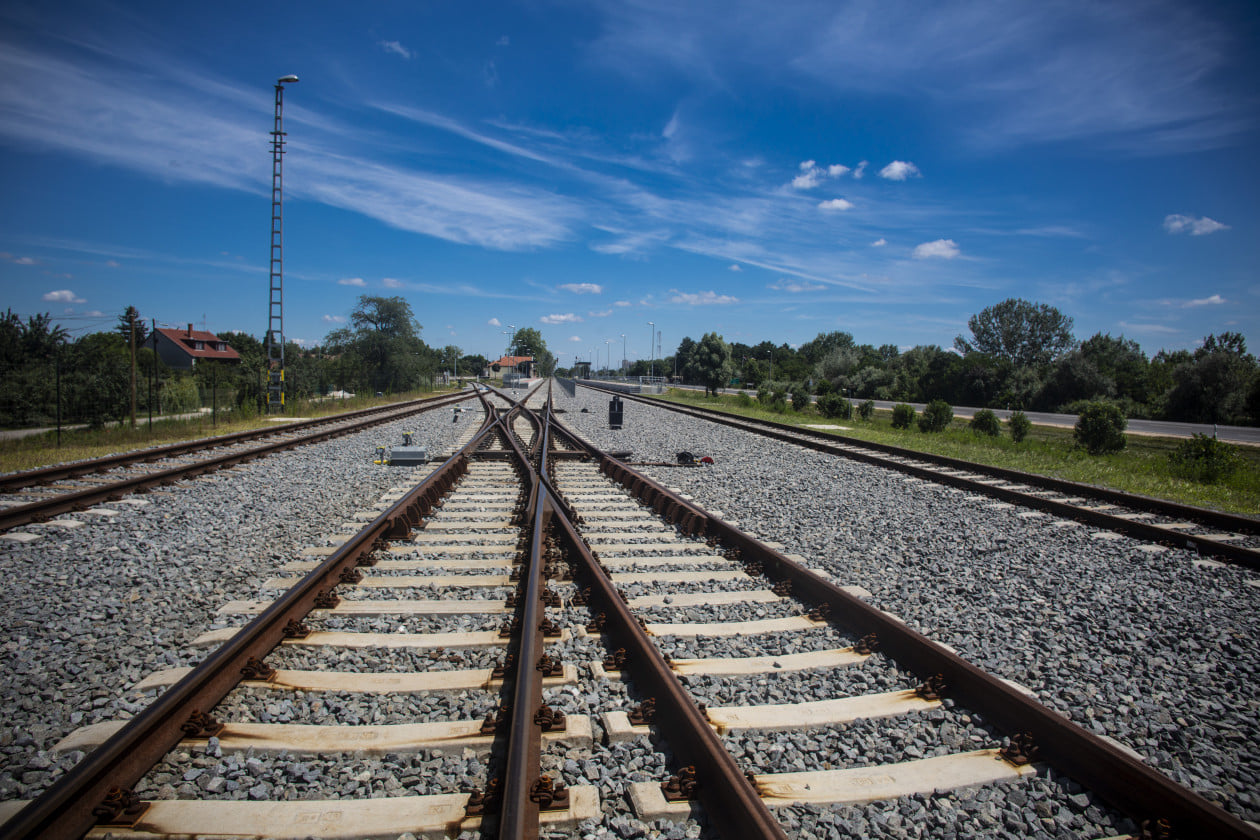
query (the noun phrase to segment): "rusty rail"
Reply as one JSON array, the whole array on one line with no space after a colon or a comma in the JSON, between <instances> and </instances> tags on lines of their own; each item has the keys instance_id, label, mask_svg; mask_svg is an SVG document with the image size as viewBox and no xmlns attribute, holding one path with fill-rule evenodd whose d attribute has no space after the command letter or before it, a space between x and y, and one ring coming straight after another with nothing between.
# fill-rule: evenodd
<instances>
[{"instance_id":1,"label":"rusty rail","mask_svg":"<svg viewBox=\"0 0 1260 840\"><path fill-rule=\"evenodd\" d=\"M1260 551L1192 534L1176 533L1166 528L1012 490L918 466L891 460L883 455L906 458L1037 487L1072 496L1079 496L1163 515L1193 520L1205 525L1260 535L1260 520L1099 487L880 444L828 434L824 432L762 420L753 421L711 409L676 405L617 392L621 397L818 451L902 472L932 481L968 490L1154 542L1185 547L1260 569ZM836 445L835 440L844 441L844 446ZM584 386L603 392L595 386Z\"/></svg>"},{"instance_id":2,"label":"rusty rail","mask_svg":"<svg viewBox=\"0 0 1260 840\"><path fill-rule=\"evenodd\" d=\"M1177 837L1227 840L1260 840L1260 831L1191 790L1180 785L1001 680L989 674L882 611L849 594L756 539L718 519L614 458L601 456L600 470L632 491L635 496L679 524L693 523L692 531L715 539L772 580L790 582L793 595L824 609L827 618L868 639L899 664L923 676L943 674L949 695L1013 735L1029 732L1038 751L1038 757L1077 779L1137 822L1168 819ZM596 457L600 452L557 424L564 434Z\"/></svg>"},{"instance_id":3,"label":"rusty rail","mask_svg":"<svg viewBox=\"0 0 1260 840\"><path fill-rule=\"evenodd\" d=\"M375 417L360 420L349 425L317 431L300 437L281 440L243 451L226 453L194 463L124 478L112 483L63 494L43 500L0 510L0 531L43 520L56 515L83 509L97 503L209 473L281 451L357 432L382 422L387 422L399 418L391 416L385 418ZM470 398L471 395L461 395L457 398L423 401L427 404L413 411L398 413L404 415L426 411Z\"/></svg>"},{"instance_id":4,"label":"rusty rail","mask_svg":"<svg viewBox=\"0 0 1260 840\"><path fill-rule=\"evenodd\" d=\"M359 532L208 657L4 825L0 829L0 840L80 837L96 824L101 815L96 812L112 791L127 792L192 730L201 731L204 725L203 713L208 713L245 678L243 670L260 663L283 639L304 634L303 620L313 608L335 604L334 591L344 573L369 562L368 554L390 539L404 537L467 470L468 455L494 427L490 419L464 448L446 461L416 487Z\"/></svg>"}]
</instances>

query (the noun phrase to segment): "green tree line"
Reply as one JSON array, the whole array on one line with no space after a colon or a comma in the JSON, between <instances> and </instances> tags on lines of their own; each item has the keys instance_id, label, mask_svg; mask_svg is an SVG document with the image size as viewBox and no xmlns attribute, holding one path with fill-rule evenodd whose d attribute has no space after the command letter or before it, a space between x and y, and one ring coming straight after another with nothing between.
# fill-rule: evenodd
<instances>
[{"instance_id":1,"label":"green tree line","mask_svg":"<svg viewBox=\"0 0 1260 840\"><path fill-rule=\"evenodd\" d=\"M46 313L24 319L8 310L0 319L0 427L51 426L60 414L62 423L99 426L111 421L127 422L132 412L132 352L134 339L135 413L141 423L147 416L196 411L214 405L250 416L266 409L267 350L258 337L242 332L217 333L242 358L237 362L199 360L191 371L172 370L154 352L148 321L132 306L119 316L117 329L73 338ZM403 298L361 296L349 317L348 326L331 332L320 346L306 347L287 342L285 349L286 396L289 403L338 391L391 394L431 389L440 373L479 374L488 362L483 356L465 356L453 345L437 348L426 345L410 306ZM529 336L545 352L540 336Z\"/></svg>"},{"instance_id":2,"label":"green tree line","mask_svg":"<svg viewBox=\"0 0 1260 840\"><path fill-rule=\"evenodd\" d=\"M726 342L713 332L697 341L686 336L672 356L654 361L654 373L706 388L736 386L758 391L772 383L794 393L802 383L816 394L838 393L849 398L926 403L940 399L952 405L1077 413L1086 402L1114 403L1127 417L1238 425L1260 424L1260 368L1241 334L1229 332L1207 336L1196 350L1160 351L1149 358L1134 340L1099 333L1079 342L1072 334L1073 320L1049 305L1009 298L969 318L970 335L957 337L951 350L927 344L901 351L896 345L859 344L850 332L825 332L795 348L787 344ZM649 361L640 360L629 368L629 376L649 376Z\"/></svg>"}]
</instances>

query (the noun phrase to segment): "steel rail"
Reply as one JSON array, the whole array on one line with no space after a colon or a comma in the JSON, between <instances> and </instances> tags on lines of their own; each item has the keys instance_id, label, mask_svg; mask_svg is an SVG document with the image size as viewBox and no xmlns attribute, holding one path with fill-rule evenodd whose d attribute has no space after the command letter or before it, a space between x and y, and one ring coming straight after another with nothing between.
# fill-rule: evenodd
<instances>
[{"instance_id":1,"label":"steel rail","mask_svg":"<svg viewBox=\"0 0 1260 840\"><path fill-rule=\"evenodd\" d=\"M201 450L231 445L249 440L262 438L376 414L396 412L403 416L414 412L410 409L428 410L467 399L472 395L460 393L353 411L308 420L296 421L282 425L186 441L87 460L0 475L0 492L9 492L58 480L78 477L124 466L171 457Z\"/></svg>"},{"instance_id":2,"label":"steel rail","mask_svg":"<svg viewBox=\"0 0 1260 840\"><path fill-rule=\"evenodd\" d=\"M522 566L518 616L520 625L512 699L511 718L497 836L502 839L535 840L539 834L540 803L531 795L540 777L543 726L536 717L541 709L543 699L542 660L544 649L544 635L541 628L545 613L542 597L544 576L543 545L549 514L547 495L528 459L510 429L515 408L499 421L507 445L516 456L518 468L529 483L529 500L526 513L530 528L530 550Z\"/></svg>"},{"instance_id":3,"label":"steel rail","mask_svg":"<svg viewBox=\"0 0 1260 840\"><path fill-rule=\"evenodd\" d=\"M643 403L825 453L899 471L937 483L946 484L1113 530L1148 541L1192 549L1260 569L1260 554L1258 550L1199 535L1181 533L1150 524L1011 489L999 487L860 450L865 449L1042 488L1068 495L1085 497L1178 518L1194 520L1202 524L1250 534L1260 534L1260 520L1094 486L890 446L762 420L753 421L709 409L673 405L584 384L602 393L616 393ZM838 438L844 442L843 447L833 442Z\"/></svg>"},{"instance_id":4,"label":"steel rail","mask_svg":"<svg viewBox=\"0 0 1260 840\"><path fill-rule=\"evenodd\" d=\"M628 607L607 573L595 558L568 516L558 509L552 521L558 536L569 549L569 556L580 560L585 579L592 583L592 595L605 619L604 633L610 640L609 647L626 649L628 666L633 672L636 685L646 694L656 698L657 710L653 723L663 734L681 764L695 766L699 781L698 794L711 821L725 837L787 839L784 831L706 720L695 702ZM573 437L547 412L545 426L558 428L567 439Z\"/></svg>"},{"instance_id":5,"label":"steel rail","mask_svg":"<svg viewBox=\"0 0 1260 840\"><path fill-rule=\"evenodd\" d=\"M359 565L371 563L367 555L391 538L404 538L467 470L469 455L494 428L494 412L488 412L488 419L470 441L409 492L361 530L233 636L38 797L0 827L0 840L81 837L99 821L96 812L112 791L130 791L145 774L190 733L206 734L197 720L199 713L208 713L245 678L244 671L256 672L259 664L284 638L303 634L302 620L315 608L335 602L334 588Z\"/></svg>"},{"instance_id":6,"label":"steel rail","mask_svg":"<svg viewBox=\"0 0 1260 840\"><path fill-rule=\"evenodd\" d=\"M285 450L357 432L398 418L391 416L361 419L348 425L325 429L294 438L288 438L245 450L225 453L202 461L124 478L112 483L63 494L43 500L0 510L0 532L57 515L83 509L93 504L120 497L129 493L142 492L160 485L167 485ZM456 400L452 400L401 413L404 416L441 407L452 402L467 399L472 395L465 395Z\"/></svg>"},{"instance_id":7,"label":"steel rail","mask_svg":"<svg viewBox=\"0 0 1260 840\"><path fill-rule=\"evenodd\" d=\"M1168 819L1177 837L1222 840L1260 840L1260 831L1195 792L1180 785L1000 679L989 674L895 618L848 593L756 539L718 519L617 459L610 458L557 423L558 428L600 461L601 471L678 524L703 523L698 532L715 539L771 580L791 582L793 596L827 609L827 618L863 635L873 633L879 649L898 663L923 676L943 674L948 695L1011 734L1030 733L1038 751L1037 761L1045 761L1065 772L1142 824L1143 820Z\"/></svg>"}]
</instances>

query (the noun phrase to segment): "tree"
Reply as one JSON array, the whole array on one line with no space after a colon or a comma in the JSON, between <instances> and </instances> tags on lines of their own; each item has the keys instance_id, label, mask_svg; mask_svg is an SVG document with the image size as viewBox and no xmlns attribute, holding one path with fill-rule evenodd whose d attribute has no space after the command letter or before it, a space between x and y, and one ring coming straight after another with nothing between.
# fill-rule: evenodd
<instances>
[{"instance_id":1,"label":"tree","mask_svg":"<svg viewBox=\"0 0 1260 840\"><path fill-rule=\"evenodd\" d=\"M833 331L826 333L819 333L814 339L801 345L799 349L800 354L809 365L816 365L824 359L827 355L836 350L854 348L855 344L852 334L840 331Z\"/></svg>"},{"instance_id":2,"label":"tree","mask_svg":"<svg viewBox=\"0 0 1260 840\"><path fill-rule=\"evenodd\" d=\"M133 324L135 332L135 344L137 348L142 346L148 337L148 327L135 306L129 306L119 315L117 330L126 342L130 343Z\"/></svg>"},{"instance_id":3,"label":"tree","mask_svg":"<svg viewBox=\"0 0 1260 840\"><path fill-rule=\"evenodd\" d=\"M689 337L684 337L677 348L675 355L676 363L679 374L683 382L688 383L687 372L697 345L695 341Z\"/></svg>"},{"instance_id":4,"label":"tree","mask_svg":"<svg viewBox=\"0 0 1260 840\"><path fill-rule=\"evenodd\" d=\"M966 355L975 352L984 353L1009 362L1017 367L1039 366L1049 364L1070 350L1076 344L1072 334L1073 320L1052 306L1029 302L1022 299L1010 298L983 310L969 319L968 324L973 338L970 342L959 335L955 340L955 347Z\"/></svg>"},{"instance_id":5,"label":"tree","mask_svg":"<svg viewBox=\"0 0 1260 840\"><path fill-rule=\"evenodd\" d=\"M730 349L722 337L713 332L705 333L692 355L691 370L694 379L705 385L707 396L711 391L715 394L730 381L732 370Z\"/></svg>"},{"instance_id":6,"label":"tree","mask_svg":"<svg viewBox=\"0 0 1260 840\"><path fill-rule=\"evenodd\" d=\"M1247 352L1245 338L1239 333L1227 332L1206 337L1202 347L1195 351L1193 359L1177 366L1173 372L1174 386L1167 396L1165 412L1170 419L1216 423L1244 423L1247 415L1247 396L1258 373L1255 358Z\"/></svg>"},{"instance_id":7,"label":"tree","mask_svg":"<svg viewBox=\"0 0 1260 840\"><path fill-rule=\"evenodd\" d=\"M350 317L351 327L332 331L325 338L325 348L338 359L332 367L343 388L353 383L356 389L363 386L379 392L390 392L415 388L424 379L433 375L439 363L438 354L420 340L421 325L415 320L409 303L401 297L366 296L360 296Z\"/></svg>"},{"instance_id":8,"label":"tree","mask_svg":"<svg viewBox=\"0 0 1260 840\"><path fill-rule=\"evenodd\" d=\"M1095 455L1123 450L1127 442L1123 432L1127 423L1123 413L1116 405L1102 401L1089 403L1080 413L1074 431L1074 437L1077 444L1085 448L1089 454Z\"/></svg>"},{"instance_id":9,"label":"tree","mask_svg":"<svg viewBox=\"0 0 1260 840\"><path fill-rule=\"evenodd\" d=\"M537 329L526 327L516 330L513 350L518 355L533 356L538 372L543 376L550 376L555 369L556 358L548 349L546 343Z\"/></svg>"}]
</instances>

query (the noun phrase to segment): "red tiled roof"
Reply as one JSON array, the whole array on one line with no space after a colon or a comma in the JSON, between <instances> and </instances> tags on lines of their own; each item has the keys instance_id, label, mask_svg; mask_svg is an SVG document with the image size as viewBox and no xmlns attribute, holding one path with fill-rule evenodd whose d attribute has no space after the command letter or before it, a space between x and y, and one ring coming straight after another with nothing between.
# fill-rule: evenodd
<instances>
[{"instance_id":1,"label":"red tiled roof","mask_svg":"<svg viewBox=\"0 0 1260 840\"><path fill-rule=\"evenodd\" d=\"M190 356L198 359L217 360L239 360L240 356L236 351L211 332L185 329L158 328L158 332ZM214 349L216 345L221 343L225 349L221 350ZM196 342L202 342L202 349L197 349Z\"/></svg>"},{"instance_id":2,"label":"red tiled roof","mask_svg":"<svg viewBox=\"0 0 1260 840\"><path fill-rule=\"evenodd\" d=\"M493 365L498 365L502 368L513 368L522 362L533 361L533 357L529 356L505 356L491 363Z\"/></svg>"}]
</instances>

